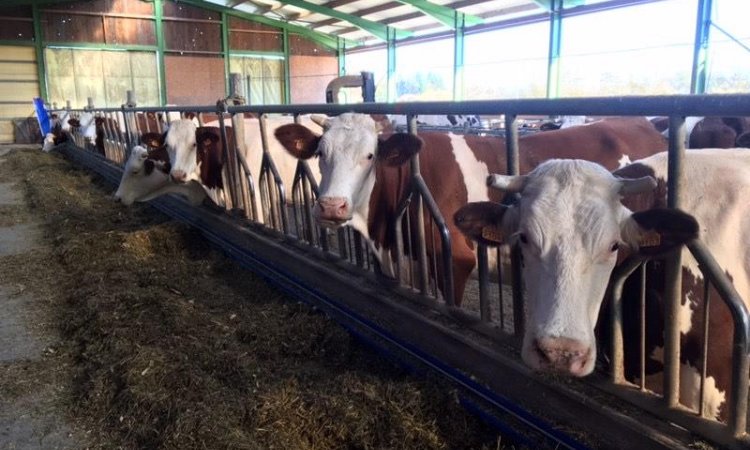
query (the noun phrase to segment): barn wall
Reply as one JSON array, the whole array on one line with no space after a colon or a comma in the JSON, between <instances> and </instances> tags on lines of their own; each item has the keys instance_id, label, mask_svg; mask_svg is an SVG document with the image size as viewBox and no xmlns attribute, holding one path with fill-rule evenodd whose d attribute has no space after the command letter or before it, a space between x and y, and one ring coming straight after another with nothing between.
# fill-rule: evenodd
<instances>
[{"instance_id":1,"label":"barn wall","mask_svg":"<svg viewBox=\"0 0 750 450\"><path fill-rule=\"evenodd\" d=\"M165 58L167 100L168 104L186 105L197 104L213 104L221 98L225 97L224 68L224 60L221 56L187 55L168 54Z\"/></svg>"},{"instance_id":2,"label":"barn wall","mask_svg":"<svg viewBox=\"0 0 750 450\"><path fill-rule=\"evenodd\" d=\"M290 103L325 103L325 89L330 81L338 76L338 60L335 51L304 38L298 35L290 34L290 54L289 58L290 70Z\"/></svg>"},{"instance_id":3,"label":"barn wall","mask_svg":"<svg viewBox=\"0 0 750 450\"><path fill-rule=\"evenodd\" d=\"M0 143L9 143L14 141L13 124L12 119L30 117L34 112L31 99L39 96L39 89L35 51L33 46L0 46Z\"/></svg>"}]
</instances>

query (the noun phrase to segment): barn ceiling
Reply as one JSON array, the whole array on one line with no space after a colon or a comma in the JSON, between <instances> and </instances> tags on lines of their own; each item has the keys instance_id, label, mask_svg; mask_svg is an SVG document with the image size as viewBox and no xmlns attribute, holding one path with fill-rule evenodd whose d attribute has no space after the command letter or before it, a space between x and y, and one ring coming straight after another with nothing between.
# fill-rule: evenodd
<instances>
[{"instance_id":1,"label":"barn ceiling","mask_svg":"<svg viewBox=\"0 0 750 450\"><path fill-rule=\"evenodd\" d=\"M563 2L566 7L600 2L604 0L182 0L186 3L218 7L224 10L232 10L302 27L324 34L343 38L350 42L367 45L385 41L389 32L398 39L444 32L455 28L457 23L462 23L467 27L548 13L553 2ZM33 4L46 5L82 0L1 0L2 5L12 5Z\"/></svg>"}]
</instances>

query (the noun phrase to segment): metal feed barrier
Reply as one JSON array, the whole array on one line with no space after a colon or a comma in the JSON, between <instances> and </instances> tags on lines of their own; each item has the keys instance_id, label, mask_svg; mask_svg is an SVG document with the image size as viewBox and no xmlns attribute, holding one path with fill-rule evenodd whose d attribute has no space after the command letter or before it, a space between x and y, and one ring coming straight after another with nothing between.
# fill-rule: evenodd
<instances>
[{"instance_id":1,"label":"metal feed barrier","mask_svg":"<svg viewBox=\"0 0 750 450\"><path fill-rule=\"evenodd\" d=\"M451 265L450 239L445 222L421 176L418 158L411 159L411 190L392 226L399 238L396 282L386 283L375 274L379 266L359 234L347 229L332 233L314 222L311 211L318 187L306 162L299 161L293 179L283 180L271 153L266 118L267 114L292 114L298 122L300 114L319 113L332 115L348 112L407 115L408 132L417 133L416 114L468 114L504 115L509 174L518 174L518 118L522 115L577 115L670 116L668 206L678 207L683 176L681 170L684 153L684 116L750 116L750 95L680 96L498 101L477 101L458 103L432 102L408 104L309 105L248 106L222 100L216 106L91 108L66 111L72 115L92 114L105 119L103 146L108 163L89 152L69 150L76 159L108 175L115 183L119 178L117 169L127 158L127 150L147 131L161 132L172 119L194 113L201 124L217 119L222 134L226 134L225 120L232 120L235 146L225 144L224 209L231 214L215 214L203 208L191 208L175 200L156 200L155 205L201 228L214 243L228 249L236 234L250 233L265 246L280 239L293 250L273 250L266 259L252 256L252 270L268 270L329 306L323 308L358 333L371 333L376 343L395 347L441 373L501 414L504 420L531 429L546 442L555 441L569 448L579 446L527 411L542 416L547 410L562 423L573 424L608 437L601 445L623 448L646 446L675 447L690 441L690 434L670 422L718 444L738 449L750 445L747 430L748 360L750 325L747 307L700 241L687 246L698 262L707 286L713 285L732 314L734 329L732 392L727 393L728 421L723 423L704 418L704 368L699 411L692 411L679 404L680 360L680 333L674 318L680 305L680 256L669 262L666 311L663 396L647 391L643 383L634 385L624 379L623 368L621 293L624 282L645 261L629 261L612 276L613 309L609 317L612 341L608 374L598 373L581 382L568 383L565 387L529 371L514 358L523 330L523 293L518 249L510 249L510 267L500 267L505 255L497 253L498 267L488 267L488 248L478 246L479 279L470 287L461 310L454 306ZM293 259L296 265L307 257L309 265L348 285L335 271L342 269L358 278L348 290L319 284L320 277L306 284L298 281L307 277L303 270L293 281L297 268L283 261ZM244 152L244 126L258 126L263 150L262 164L255 178ZM646 411L663 420L642 416L636 419L598 400L603 391L628 400L636 411ZM385 302L399 313L385 321L390 327L370 322L384 314ZM442 260L427 256L427 247L442 245ZM429 339L403 328L427 326ZM206 222L219 221L227 234L211 231ZM259 115L258 124L242 120L247 112ZM227 251L241 261L252 251ZM378 309L361 300L378 297ZM75 143L84 148L82 136L74 129ZM503 273L511 275L510 289L503 282ZM704 362L709 336L706 328L703 350ZM402 299L395 306L381 297ZM449 336L450 345L436 336Z\"/></svg>"}]
</instances>

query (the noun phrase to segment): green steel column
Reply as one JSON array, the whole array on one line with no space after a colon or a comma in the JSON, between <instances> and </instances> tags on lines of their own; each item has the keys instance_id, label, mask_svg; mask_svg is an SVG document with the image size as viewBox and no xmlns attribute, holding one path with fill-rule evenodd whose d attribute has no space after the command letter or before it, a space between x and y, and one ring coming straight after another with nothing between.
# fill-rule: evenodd
<instances>
[{"instance_id":1,"label":"green steel column","mask_svg":"<svg viewBox=\"0 0 750 450\"><path fill-rule=\"evenodd\" d=\"M345 62L346 45L344 41L337 37L337 45L338 67L338 72L339 76L345 75L346 71L346 60Z\"/></svg>"},{"instance_id":2,"label":"green steel column","mask_svg":"<svg viewBox=\"0 0 750 450\"><path fill-rule=\"evenodd\" d=\"M387 102L393 102L396 97L395 81L396 61L396 35L395 30L388 26L387 53Z\"/></svg>"},{"instance_id":3,"label":"green steel column","mask_svg":"<svg viewBox=\"0 0 750 450\"><path fill-rule=\"evenodd\" d=\"M465 15L457 10L454 14L454 57L453 90L453 100L458 101L463 100L464 86L464 48L465 26Z\"/></svg>"},{"instance_id":4,"label":"green steel column","mask_svg":"<svg viewBox=\"0 0 750 450\"><path fill-rule=\"evenodd\" d=\"M697 18L695 37L693 61L691 76L691 83L690 92L694 94L702 94L706 92L707 84L707 76L709 53L709 33L712 20L713 0L699 0Z\"/></svg>"},{"instance_id":5,"label":"green steel column","mask_svg":"<svg viewBox=\"0 0 750 450\"><path fill-rule=\"evenodd\" d=\"M167 104L166 74L165 59L165 45L163 25L163 0L154 0L155 26L155 31L157 42L157 57L159 73L160 93L160 101L162 106Z\"/></svg>"},{"instance_id":6,"label":"green steel column","mask_svg":"<svg viewBox=\"0 0 750 450\"><path fill-rule=\"evenodd\" d=\"M228 17L226 12L221 12L221 39L222 53L224 61L225 94L226 96L230 96L229 78L230 68L229 70L230 65L229 60L230 60L229 39Z\"/></svg>"},{"instance_id":7,"label":"green steel column","mask_svg":"<svg viewBox=\"0 0 750 450\"><path fill-rule=\"evenodd\" d=\"M36 55L39 90L40 97L46 102L49 102L48 96L46 74L46 65L44 57L43 41L39 8L37 4L32 4L33 29L34 35L34 43Z\"/></svg>"},{"instance_id":8,"label":"green steel column","mask_svg":"<svg viewBox=\"0 0 750 450\"><path fill-rule=\"evenodd\" d=\"M559 95L559 72L562 26L562 18L563 0L551 0L550 11L550 36L548 58L547 89L547 98L557 98Z\"/></svg>"},{"instance_id":9,"label":"green steel column","mask_svg":"<svg viewBox=\"0 0 750 450\"><path fill-rule=\"evenodd\" d=\"M284 102L289 105L292 101L291 96L291 83L290 79L291 75L290 66L290 54L289 33L287 28L284 28L282 34L283 40L284 62Z\"/></svg>"}]
</instances>

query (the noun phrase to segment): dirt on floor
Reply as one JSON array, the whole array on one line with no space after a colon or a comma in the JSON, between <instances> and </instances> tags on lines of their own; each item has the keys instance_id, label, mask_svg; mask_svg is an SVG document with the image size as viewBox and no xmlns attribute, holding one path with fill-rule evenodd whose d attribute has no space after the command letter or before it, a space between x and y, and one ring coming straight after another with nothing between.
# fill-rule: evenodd
<instances>
[{"instance_id":1,"label":"dirt on floor","mask_svg":"<svg viewBox=\"0 0 750 450\"><path fill-rule=\"evenodd\" d=\"M39 238L44 245L22 256L0 256L0 275L4 285L19 286L41 301L27 325L42 324L57 337L44 361L0 372L0 403L34 390L39 383L54 384L58 399L53 406L71 422L90 448L251 449L477 449L509 448L502 437L459 405L456 393L438 380L416 378L370 351L324 315L285 297L208 246L200 234L141 204L126 208L110 200L111 187L55 154L16 150L0 166L0 180L18 182L27 206L2 208L0 222L6 226L28 213L40 222Z\"/></svg>"}]
</instances>

